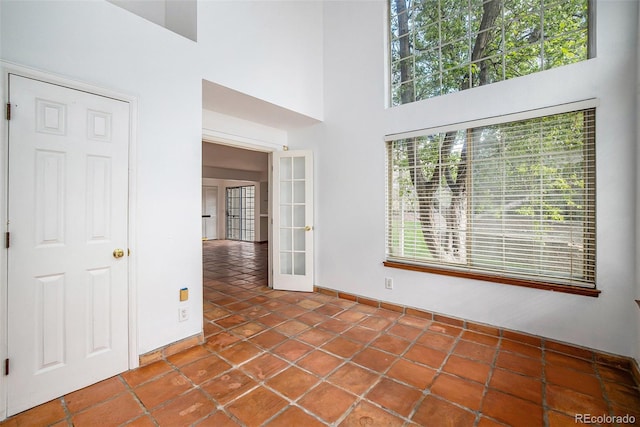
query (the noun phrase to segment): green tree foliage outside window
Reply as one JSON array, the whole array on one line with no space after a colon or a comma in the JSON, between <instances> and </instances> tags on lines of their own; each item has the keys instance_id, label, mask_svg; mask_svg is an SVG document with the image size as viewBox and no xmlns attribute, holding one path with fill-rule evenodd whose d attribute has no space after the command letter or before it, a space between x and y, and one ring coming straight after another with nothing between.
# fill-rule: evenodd
<instances>
[{"instance_id":1,"label":"green tree foliage outside window","mask_svg":"<svg viewBox=\"0 0 640 427\"><path fill-rule=\"evenodd\" d=\"M589 0L390 0L391 89L393 106L438 96L537 72L587 59L589 54Z\"/></svg>"},{"instance_id":2,"label":"green tree foliage outside window","mask_svg":"<svg viewBox=\"0 0 640 427\"><path fill-rule=\"evenodd\" d=\"M595 285L595 111L591 109L517 122L391 141L388 145L389 174L388 187L387 259L468 268L514 277L531 277L537 280L591 287ZM584 60L589 57L589 0L390 0L391 64L392 103L399 105L517 77Z\"/></svg>"},{"instance_id":3,"label":"green tree foliage outside window","mask_svg":"<svg viewBox=\"0 0 640 427\"><path fill-rule=\"evenodd\" d=\"M387 148L389 166L387 256L389 260L429 265L550 283L592 287L595 280L595 163L594 155L595 110L587 109L517 121L389 141Z\"/></svg>"}]
</instances>

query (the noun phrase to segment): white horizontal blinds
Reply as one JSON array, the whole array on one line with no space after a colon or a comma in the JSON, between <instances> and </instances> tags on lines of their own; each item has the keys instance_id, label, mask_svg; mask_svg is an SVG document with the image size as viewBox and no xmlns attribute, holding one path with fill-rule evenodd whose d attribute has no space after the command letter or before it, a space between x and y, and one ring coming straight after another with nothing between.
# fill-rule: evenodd
<instances>
[{"instance_id":1,"label":"white horizontal blinds","mask_svg":"<svg viewBox=\"0 0 640 427\"><path fill-rule=\"evenodd\" d=\"M595 279L595 110L588 109L537 118L390 141L388 145L389 166L388 195L388 260L440 266L481 273L536 281L593 287Z\"/></svg>"},{"instance_id":2,"label":"white horizontal blinds","mask_svg":"<svg viewBox=\"0 0 640 427\"><path fill-rule=\"evenodd\" d=\"M595 220L593 186L595 176L593 139L595 127L592 111L586 110L472 130L472 165L470 203L469 233L471 252L468 262L473 267L503 274L577 285L592 285L594 281Z\"/></svg>"},{"instance_id":3,"label":"white horizontal blinds","mask_svg":"<svg viewBox=\"0 0 640 427\"><path fill-rule=\"evenodd\" d=\"M466 186L464 167L460 167L466 136L466 131L452 131L452 132L393 141L388 143L389 171L392 177L389 184L388 228L391 232L388 237L390 258L417 261L426 261L458 264L463 261L465 252L464 235L466 228L466 208L467 202L464 197Z\"/></svg>"}]
</instances>

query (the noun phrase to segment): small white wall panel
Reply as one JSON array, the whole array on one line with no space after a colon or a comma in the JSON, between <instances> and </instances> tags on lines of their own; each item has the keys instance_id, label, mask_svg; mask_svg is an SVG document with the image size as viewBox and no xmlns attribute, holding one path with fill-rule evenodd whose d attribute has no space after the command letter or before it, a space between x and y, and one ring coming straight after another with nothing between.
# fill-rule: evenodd
<instances>
[{"instance_id":1,"label":"small white wall panel","mask_svg":"<svg viewBox=\"0 0 640 427\"><path fill-rule=\"evenodd\" d=\"M106 142L111 142L111 115L110 113L88 110L87 113L87 130L88 134L87 137L91 140Z\"/></svg>"},{"instance_id":2,"label":"small white wall panel","mask_svg":"<svg viewBox=\"0 0 640 427\"><path fill-rule=\"evenodd\" d=\"M36 187L35 191L36 201L35 225L37 245L64 244L64 201L65 185L64 181L65 169L65 153L40 150L36 152Z\"/></svg>"},{"instance_id":3,"label":"small white wall panel","mask_svg":"<svg viewBox=\"0 0 640 427\"><path fill-rule=\"evenodd\" d=\"M41 133L60 135L64 135L66 132L66 106L63 104L41 99L36 99L36 130Z\"/></svg>"},{"instance_id":4,"label":"small white wall panel","mask_svg":"<svg viewBox=\"0 0 640 427\"><path fill-rule=\"evenodd\" d=\"M36 278L36 326L35 337L37 344L36 371L49 370L58 366L64 365L64 355L65 343L64 322L65 304L64 300L65 288L65 274L57 274Z\"/></svg>"},{"instance_id":5,"label":"small white wall panel","mask_svg":"<svg viewBox=\"0 0 640 427\"><path fill-rule=\"evenodd\" d=\"M109 230L111 206L111 186L110 188L112 170L111 159L106 157L96 156L87 156L87 163L86 197L87 205L87 241L103 241L109 239Z\"/></svg>"},{"instance_id":6,"label":"small white wall panel","mask_svg":"<svg viewBox=\"0 0 640 427\"><path fill-rule=\"evenodd\" d=\"M95 355L111 348L111 270L107 267L88 271L87 295L86 308L87 317L86 321L87 327L87 342L88 356Z\"/></svg>"}]
</instances>

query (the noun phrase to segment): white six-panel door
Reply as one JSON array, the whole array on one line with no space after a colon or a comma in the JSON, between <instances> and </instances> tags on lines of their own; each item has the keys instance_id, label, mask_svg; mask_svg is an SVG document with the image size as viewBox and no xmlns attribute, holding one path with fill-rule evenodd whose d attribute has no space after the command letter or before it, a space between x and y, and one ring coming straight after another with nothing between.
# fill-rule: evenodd
<instances>
[{"instance_id":1,"label":"white six-panel door","mask_svg":"<svg viewBox=\"0 0 640 427\"><path fill-rule=\"evenodd\" d=\"M273 289L313 292L313 238L314 234L313 211L313 160L311 151L304 150L273 152L273 235L272 241L273 261Z\"/></svg>"},{"instance_id":2,"label":"white six-panel door","mask_svg":"<svg viewBox=\"0 0 640 427\"><path fill-rule=\"evenodd\" d=\"M9 75L9 94L12 116L9 122L8 227L11 239L8 255L8 353L10 370L7 379L7 411L11 415L128 369L128 266L127 254L129 103L124 102L15 75Z\"/></svg>"}]
</instances>

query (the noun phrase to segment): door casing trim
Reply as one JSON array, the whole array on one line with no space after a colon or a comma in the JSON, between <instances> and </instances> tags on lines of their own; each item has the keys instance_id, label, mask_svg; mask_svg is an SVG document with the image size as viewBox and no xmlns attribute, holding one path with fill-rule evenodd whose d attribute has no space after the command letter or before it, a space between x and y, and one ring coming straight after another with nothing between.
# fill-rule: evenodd
<instances>
[{"instance_id":1,"label":"door casing trim","mask_svg":"<svg viewBox=\"0 0 640 427\"><path fill-rule=\"evenodd\" d=\"M8 199L8 128L4 110L8 99L9 74L13 74L47 83L111 98L128 103L130 107L129 122L129 134L128 189L129 193L128 204L128 240L130 252L128 275L128 368L133 369L139 366L137 323L137 290L136 273L137 255L135 249L137 245L136 232L137 170L136 166L138 109L137 97L56 74L5 61L0 61L0 97L2 101L2 120L0 120L0 163L4 172L0 173L0 222L3 234L7 231ZM0 324L4 325L0 330L0 360L4 369L4 360L9 357L7 323L8 317L7 249L1 244L0 251ZM0 421L5 419L7 412L7 383L4 379L4 372L0 372Z\"/></svg>"}]
</instances>

